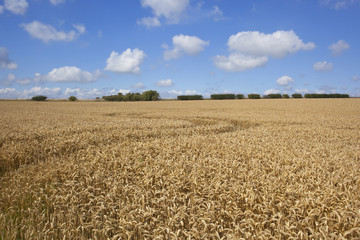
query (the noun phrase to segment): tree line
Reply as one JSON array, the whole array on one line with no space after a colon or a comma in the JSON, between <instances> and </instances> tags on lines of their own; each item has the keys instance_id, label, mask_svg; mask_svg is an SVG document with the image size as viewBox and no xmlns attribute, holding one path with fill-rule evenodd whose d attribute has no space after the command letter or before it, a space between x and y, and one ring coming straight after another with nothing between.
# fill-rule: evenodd
<instances>
[{"instance_id":1,"label":"tree line","mask_svg":"<svg viewBox=\"0 0 360 240\"><path fill-rule=\"evenodd\" d=\"M149 90L142 93L129 93L125 94L119 93L115 95L104 96L101 98L107 101L156 101L160 99L160 95L157 91ZM324 94L310 93L303 95L299 93L295 93L291 95L291 99L292 98L347 98L351 97L347 94L341 94L337 93L329 94ZM262 95L253 93L247 95L247 99L289 99L290 97L288 94L274 94ZM210 94L210 99L218 100L225 99L245 99L245 94ZM176 100L202 100L205 98L201 95L179 95ZM40 95L32 97L31 101L46 101L47 97L45 96ZM78 100L75 96L71 96L67 99L70 101L76 101Z\"/></svg>"}]
</instances>

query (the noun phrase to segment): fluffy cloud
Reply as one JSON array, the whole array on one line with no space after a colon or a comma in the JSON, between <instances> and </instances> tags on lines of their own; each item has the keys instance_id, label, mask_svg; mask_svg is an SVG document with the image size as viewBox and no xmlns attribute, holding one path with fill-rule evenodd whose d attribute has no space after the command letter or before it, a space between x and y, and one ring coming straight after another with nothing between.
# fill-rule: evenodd
<instances>
[{"instance_id":1,"label":"fluffy cloud","mask_svg":"<svg viewBox=\"0 0 360 240\"><path fill-rule=\"evenodd\" d=\"M12 85L13 83L22 84L20 85L25 85L33 82L33 80L29 78L25 78L21 79L22 78L17 78L14 74L10 73L9 73L7 77L3 78L1 81L2 84L8 86Z\"/></svg>"},{"instance_id":2,"label":"fluffy cloud","mask_svg":"<svg viewBox=\"0 0 360 240\"><path fill-rule=\"evenodd\" d=\"M188 6L189 4L189 0L141 0L141 5L144 7L149 7L152 9L153 13L157 20L159 17L163 17L168 21L166 22L170 24L174 24L178 23L184 12Z\"/></svg>"},{"instance_id":3,"label":"fluffy cloud","mask_svg":"<svg viewBox=\"0 0 360 240\"><path fill-rule=\"evenodd\" d=\"M318 62L313 65L313 69L317 71L332 71L333 67L333 64L326 61L322 61L324 62Z\"/></svg>"},{"instance_id":4,"label":"fluffy cloud","mask_svg":"<svg viewBox=\"0 0 360 240\"><path fill-rule=\"evenodd\" d=\"M174 95L181 95L182 93L182 91L172 90L168 91L169 94Z\"/></svg>"},{"instance_id":5,"label":"fluffy cloud","mask_svg":"<svg viewBox=\"0 0 360 240\"><path fill-rule=\"evenodd\" d=\"M6 9L12 12L12 13L21 15L25 14L26 11L28 7L29 6L27 1L25 0L4 0L4 5L5 9Z\"/></svg>"},{"instance_id":6,"label":"fluffy cloud","mask_svg":"<svg viewBox=\"0 0 360 240\"><path fill-rule=\"evenodd\" d=\"M295 91L293 92L303 94L309 93L309 90L307 89L295 89Z\"/></svg>"},{"instance_id":7,"label":"fluffy cloud","mask_svg":"<svg viewBox=\"0 0 360 240\"><path fill-rule=\"evenodd\" d=\"M55 6L56 5L65 3L66 0L50 0L50 3Z\"/></svg>"},{"instance_id":8,"label":"fluffy cloud","mask_svg":"<svg viewBox=\"0 0 360 240\"><path fill-rule=\"evenodd\" d=\"M29 99L34 96L39 95L44 95L51 99L57 98L58 99L66 99L70 96L75 96L80 99L94 99L97 97L101 97L105 95L109 95L121 93L126 94L131 91L127 89L98 89L94 88L94 89L70 88L66 88L64 92L59 88L57 87L54 88L42 87L37 86L32 88L23 90L24 91L19 91L14 88L6 88L0 89L0 99Z\"/></svg>"},{"instance_id":9,"label":"fluffy cloud","mask_svg":"<svg viewBox=\"0 0 360 240\"><path fill-rule=\"evenodd\" d=\"M117 89L113 89L108 93L111 94L116 94L121 93L125 95L126 94L131 92L131 90L127 89L123 89L115 90Z\"/></svg>"},{"instance_id":10,"label":"fluffy cloud","mask_svg":"<svg viewBox=\"0 0 360 240\"><path fill-rule=\"evenodd\" d=\"M149 28L152 27L161 26L161 23L157 17L147 17L143 18L139 20L137 20L137 24L139 25L143 25Z\"/></svg>"},{"instance_id":11,"label":"fluffy cloud","mask_svg":"<svg viewBox=\"0 0 360 240\"><path fill-rule=\"evenodd\" d=\"M76 31L72 30L68 32L60 31L56 30L53 26L44 24L38 21L34 21L29 23L20 25L31 35L31 36L37 39L39 39L47 43L50 41L72 41L76 39L82 34L85 32L85 27L82 25L73 25L76 30Z\"/></svg>"},{"instance_id":12,"label":"fluffy cloud","mask_svg":"<svg viewBox=\"0 0 360 240\"><path fill-rule=\"evenodd\" d=\"M129 48L124 51L124 52L120 54L114 51L111 52L110 56L107 60L107 66L106 64L105 70L121 73L133 73L135 74L140 73L140 66L143 62L143 61L146 56L146 55L143 51L136 48L133 51Z\"/></svg>"},{"instance_id":13,"label":"fluffy cloud","mask_svg":"<svg viewBox=\"0 0 360 240\"><path fill-rule=\"evenodd\" d=\"M172 90L165 92L161 93L162 98L166 98L170 99L171 98L175 98L179 95L194 95L198 94L197 91L193 90L187 90L183 92L184 91L176 90Z\"/></svg>"},{"instance_id":14,"label":"fluffy cloud","mask_svg":"<svg viewBox=\"0 0 360 240\"><path fill-rule=\"evenodd\" d=\"M1 4L0 6L0 13L1 15L4 11L4 8Z\"/></svg>"},{"instance_id":15,"label":"fluffy cloud","mask_svg":"<svg viewBox=\"0 0 360 240\"><path fill-rule=\"evenodd\" d=\"M158 86L162 87L166 87L173 86L174 83L173 82L171 79L167 79L163 80L159 80L156 84Z\"/></svg>"},{"instance_id":16,"label":"fluffy cloud","mask_svg":"<svg viewBox=\"0 0 360 240\"><path fill-rule=\"evenodd\" d=\"M268 89L270 90L266 90L264 93L264 95L275 94L279 94L282 92L280 90L276 89Z\"/></svg>"},{"instance_id":17,"label":"fluffy cloud","mask_svg":"<svg viewBox=\"0 0 360 240\"><path fill-rule=\"evenodd\" d=\"M51 98L58 98L60 97L62 92L60 88L56 87L57 88L52 88L44 87L46 88L38 87L37 86L28 90L24 90L22 96L25 98L29 98L33 96L40 95L51 96Z\"/></svg>"},{"instance_id":18,"label":"fluffy cloud","mask_svg":"<svg viewBox=\"0 0 360 240\"><path fill-rule=\"evenodd\" d=\"M196 55L203 51L205 47L209 45L209 42L203 40L195 36L191 36L185 35L179 34L181 35L175 35L172 39L173 45L173 49L167 50L165 50L164 55L164 59L166 60L175 59L181 57L184 53L190 55Z\"/></svg>"},{"instance_id":19,"label":"fluffy cloud","mask_svg":"<svg viewBox=\"0 0 360 240\"><path fill-rule=\"evenodd\" d=\"M249 69L265 66L266 65L268 61L268 57L264 56L259 57L246 55L239 53L231 53L228 57L219 55L213 58L215 66L219 68L220 69L231 72L232 71L243 71Z\"/></svg>"},{"instance_id":20,"label":"fluffy cloud","mask_svg":"<svg viewBox=\"0 0 360 240\"><path fill-rule=\"evenodd\" d=\"M4 89L0 89L0 99L14 99L19 98L21 93L14 88L2 88Z\"/></svg>"},{"instance_id":21,"label":"fluffy cloud","mask_svg":"<svg viewBox=\"0 0 360 240\"><path fill-rule=\"evenodd\" d=\"M63 98L67 98L71 96L74 96L80 99L93 99L97 97L101 98L102 96L106 95L104 91L94 88L96 89L84 89L76 88L72 89L70 88L66 88Z\"/></svg>"},{"instance_id":22,"label":"fluffy cloud","mask_svg":"<svg viewBox=\"0 0 360 240\"><path fill-rule=\"evenodd\" d=\"M315 48L315 44L311 42L305 43L292 31L277 31L271 34L267 34L255 31L249 31L245 32L240 32L234 35L230 36L227 44L228 48L231 53L228 57L219 55L214 58L214 63L217 67L226 71L242 71L249 69L266 65L269 57L278 58L282 58L290 54L295 53L301 50L311 50Z\"/></svg>"},{"instance_id":23,"label":"fluffy cloud","mask_svg":"<svg viewBox=\"0 0 360 240\"><path fill-rule=\"evenodd\" d=\"M350 45L343 40L340 40L336 43L333 44L329 47L330 51L331 49L332 55L337 56L339 55L344 51L350 48Z\"/></svg>"},{"instance_id":24,"label":"fluffy cloud","mask_svg":"<svg viewBox=\"0 0 360 240\"><path fill-rule=\"evenodd\" d=\"M101 70L97 70L92 73L81 69L74 66L63 66L65 67L55 68L47 74L43 75L39 73L35 73L33 78L16 78L13 74L9 73L7 78L3 79L2 82L5 85L10 85L13 83L15 83L23 85L33 83L56 82L71 82L86 83L93 82L99 79L102 75L100 71Z\"/></svg>"},{"instance_id":25,"label":"fluffy cloud","mask_svg":"<svg viewBox=\"0 0 360 240\"><path fill-rule=\"evenodd\" d=\"M195 95L199 93L195 90L186 90L185 93L185 95Z\"/></svg>"},{"instance_id":26,"label":"fluffy cloud","mask_svg":"<svg viewBox=\"0 0 360 240\"><path fill-rule=\"evenodd\" d=\"M296 52L300 50L311 50L315 48L315 44L311 42L306 44L292 31L277 31L271 34L267 34L255 31L249 31L247 32L239 32L238 34L230 36L228 42L228 46L230 50L253 56L270 56L276 58L281 58Z\"/></svg>"},{"instance_id":27,"label":"fluffy cloud","mask_svg":"<svg viewBox=\"0 0 360 240\"><path fill-rule=\"evenodd\" d=\"M65 67L55 68L46 75L42 76L36 76L37 79L39 79L52 82L78 82L82 83L93 82L97 80L101 75L101 71L97 70L93 73L88 72L74 66L63 66Z\"/></svg>"},{"instance_id":28,"label":"fluffy cloud","mask_svg":"<svg viewBox=\"0 0 360 240\"><path fill-rule=\"evenodd\" d=\"M17 64L11 60L10 60L8 56L8 52L6 48L2 47L0 47L0 68L15 69L17 68Z\"/></svg>"},{"instance_id":29,"label":"fluffy cloud","mask_svg":"<svg viewBox=\"0 0 360 240\"><path fill-rule=\"evenodd\" d=\"M279 78L278 78L276 82L279 86L287 86L291 83L294 82L294 79L288 76L283 76Z\"/></svg>"}]
</instances>

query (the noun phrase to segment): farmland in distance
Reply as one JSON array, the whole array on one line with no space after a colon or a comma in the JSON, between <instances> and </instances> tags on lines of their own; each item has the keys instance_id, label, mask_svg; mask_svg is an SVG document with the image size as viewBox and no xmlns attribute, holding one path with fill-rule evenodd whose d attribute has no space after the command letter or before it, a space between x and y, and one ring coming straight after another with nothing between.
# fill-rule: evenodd
<instances>
[{"instance_id":1,"label":"farmland in distance","mask_svg":"<svg viewBox=\"0 0 360 240\"><path fill-rule=\"evenodd\" d=\"M137 102L54 102L0 101L0 239L238 239L360 239L360 99L263 99L259 100L225 100Z\"/></svg>"}]
</instances>

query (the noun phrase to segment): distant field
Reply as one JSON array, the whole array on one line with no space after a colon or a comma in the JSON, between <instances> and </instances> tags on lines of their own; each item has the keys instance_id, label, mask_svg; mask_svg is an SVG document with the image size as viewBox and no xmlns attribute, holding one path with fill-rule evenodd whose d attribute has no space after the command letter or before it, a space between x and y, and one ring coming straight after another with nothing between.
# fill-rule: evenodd
<instances>
[{"instance_id":1,"label":"distant field","mask_svg":"<svg viewBox=\"0 0 360 240\"><path fill-rule=\"evenodd\" d=\"M280 99L276 100L227 100L136 102L54 102L0 101L0 239L238 239L360 239L360 99Z\"/></svg>"}]
</instances>

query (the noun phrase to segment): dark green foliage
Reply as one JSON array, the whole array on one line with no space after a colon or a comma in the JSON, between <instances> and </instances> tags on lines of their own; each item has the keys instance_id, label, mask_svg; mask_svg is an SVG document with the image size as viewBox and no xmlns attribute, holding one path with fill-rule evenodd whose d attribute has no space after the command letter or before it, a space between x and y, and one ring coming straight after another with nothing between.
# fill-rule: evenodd
<instances>
[{"instance_id":1,"label":"dark green foliage","mask_svg":"<svg viewBox=\"0 0 360 240\"><path fill-rule=\"evenodd\" d=\"M203 100L203 96L201 95L179 95L177 98L177 100Z\"/></svg>"},{"instance_id":2,"label":"dark green foliage","mask_svg":"<svg viewBox=\"0 0 360 240\"><path fill-rule=\"evenodd\" d=\"M70 101L77 101L78 100L75 96L71 96L67 99Z\"/></svg>"},{"instance_id":3,"label":"dark green foliage","mask_svg":"<svg viewBox=\"0 0 360 240\"><path fill-rule=\"evenodd\" d=\"M304 98L349 98L349 95L347 94L337 94L339 93L331 94L318 94L313 93L309 94L305 94Z\"/></svg>"},{"instance_id":4,"label":"dark green foliage","mask_svg":"<svg viewBox=\"0 0 360 240\"><path fill-rule=\"evenodd\" d=\"M235 94L212 94L211 97L211 99L235 99Z\"/></svg>"},{"instance_id":5,"label":"dark green foliage","mask_svg":"<svg viewBox=\"0 0 360 240\"><path fill-rule=\"evenodd\" d=\"M295 94L292 94L292 98L302 98L303 97L302 94L297 93L293 93Z\"/></svg>"},{"instance_id":6,"label":"dark green foliage","mask_svg":"<svg viewBox=\"0 0 360 240\"><path fill-rule=\"evenodd\" d=\"M236 97L238 99L244 99L244 95L242 94L237 94Z\"/></svg>"},{"instance_id":7,"label":"dark green foliage","mask_svg":"<svg viewBox=\"0 0 360 240\"><path fill-rule=\"evenodd\" d=\"M264 98L270 98L275 99L282 98L282 95L280 94L267 94L269 95L265 95Z\"/></svg>"},{"instance_id":8,"label":"dark green foliage","mask_svg":"<svg viewBox=\"0 0 360 240\"><path fill-rule=\"evenodd\" d=\"M123 95L122 93L118 93L118 95L103 96L102 98L107 101L122 101L123 99Z\"/></svg>"},{"instance_id":9,"label":"dark green foliage","mask_svg":"<svg viewBox=\"0 0 360 240\"><path fill-rule=\"evenodd\" d=\"M347 94L340 94L336 93L334 94L329 94L329 98L348 98L351 97Z\"/></svg>"},{"instance_id":10,"label":"dark green foliage","mask_svg":"<svg viewBox=\"0 0 360 240\"><path fill-rule=\"evenodd\" d=\"M142 100L147 101L157 101L159 98L159 94L158 92L153 90L148 90L150 91L144 91L142 94Z\"/></svg>"},{"instance_id":11,"label":"dark green foliage","mask_svg":"<svg viewBox=\"0 0 360 240\"><path fill-rule=\"evenodd\" d=\"M143 100L142 97L143 96L139 93L127 93L126 95L122 97L122 101L139 101Z\"/></svg>"},{"instance_id":12,"label":"dark green foliage","mask_svg":"<svg viewBox=\"0 0 360 240\"><path fill-rule=\"evenodd\" d=\"M288 98L286 99L290 98L288 94L284 94L283 93L282 98Z\"/></svg>"},{"instance_id":13,"label":"dark green foliage","mask_svg":"<svg viewBox=\"0 0 360 240\"><path fill-rule=\"evenodd\" d=\"M251 99L260 99L260 95L258 94L248 94L248 98Z\"/></svg>"},{"instance_id":14,"label":"dark green foliage","mask_svg":"<svg viewBox=\"0 0 360 240\"><path fill-rule=\"evenodd\" d=\"M30 100L35 101L46 101L47 97L45 96L40 95L32 97L32 99Z\"/></svg>"},{"instance_id":15,"label":"dark green foliage","mask_svg":"<svg viewBox=\"0 0 360 240\"><path fill-rule=\"evenodd\" d=\"M139 93L128 93L125 95L121 94L123 93L118 93L118 95L103 96L102 98L107 101L155 101L159 99L159 93L156 92L158 91L148 90L150 91L146 91L141 94Z\"/></svg>"}]
</instances>

